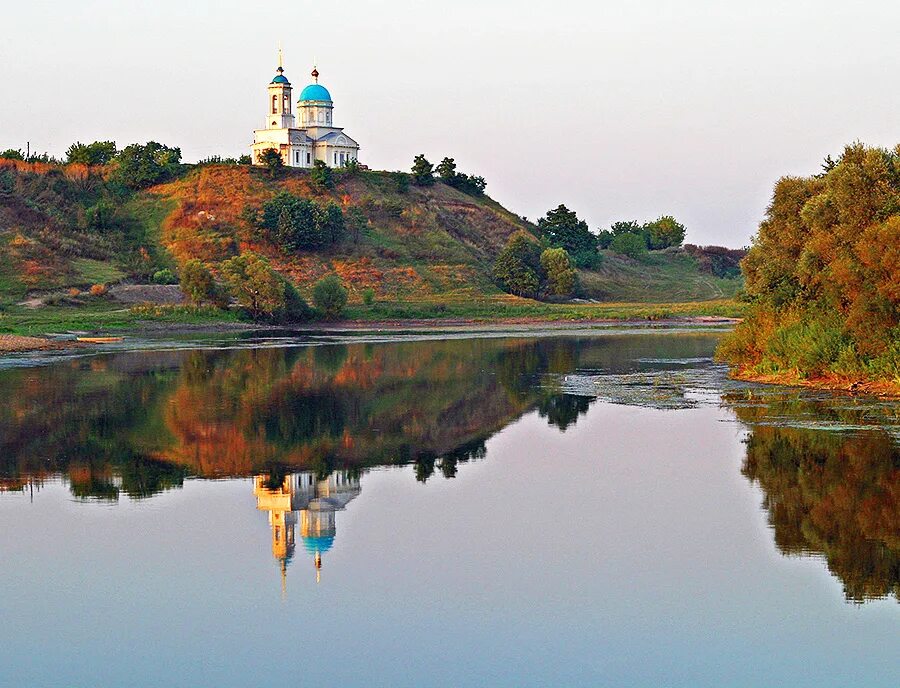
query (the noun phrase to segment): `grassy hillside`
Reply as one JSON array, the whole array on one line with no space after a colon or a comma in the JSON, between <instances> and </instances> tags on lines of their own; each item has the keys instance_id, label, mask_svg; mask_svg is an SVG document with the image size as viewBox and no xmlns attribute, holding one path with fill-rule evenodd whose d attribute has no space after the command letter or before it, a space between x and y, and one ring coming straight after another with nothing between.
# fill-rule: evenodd
<instances>
[{"instance_id":1,"label":"grassy hillside","mask_svg":"<svg viewBox=\"0 0 900 688\"><path fill-rule=\"evenodd\" d=\"M535 227L486 196L467 194L440 182L426 188L409 184L407 175L370 171L335 174L336 186L329 190L313 184L308 170L283 170L273 179L266 170L236 165L183 166L174 180L137 192L118 185L108 169L0 160L0 327L10 331L27 322L29 332L53 325L70 330L94 321L105 326L124 326L133 319L122 302L89 290L95 285L147 284L164 268L176 273L188 259L197 258L215 267L220 261L249 250L263 255L308 298L315 281L334 272L349 289L351 317L486 317L490 316L560 318L607 317L607 313L568 313L563 306L541 304L503 294L492 281L491 266L510 235L519 230L535 232ZM637 261L606 251L598 270L581 272L581 297L610 303L614 318L626 311L621 302L649 304L729 299L741 283L714 277L693 254L679 249L653 253ZM254 223L252 213L281 192L340 207L346 218L360 218L337 245L317 251L287 251ZM203 320L222 316L196 310L185 317ZM372 290L376 304L363 309L363 293ZM697 312L721 314L723 306L718 302ZM168 317L175 308L156 312L155 317ZM685 312L677 307L666 312Z\"/></svg>"}]
</instances>

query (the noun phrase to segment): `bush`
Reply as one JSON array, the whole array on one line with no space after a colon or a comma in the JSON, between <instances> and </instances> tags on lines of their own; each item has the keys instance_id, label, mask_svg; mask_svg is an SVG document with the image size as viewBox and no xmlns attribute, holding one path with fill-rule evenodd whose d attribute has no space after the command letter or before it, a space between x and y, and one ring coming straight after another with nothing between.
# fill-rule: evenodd
<instances>
[{"instance_id":1,"label":"bush","mask_svg":"<svg viewBox=\"0 0 900 688\"><path fill-rule=\"evenodd\" d=\"M367 288L362 291L362 300L364 304L368 306L373 304L375 299L375 292L373 288Z\"/></svg>"},{"instance_id":2,"label":"bush","mask_svg":"<svg viewBox=\"0 0 900 688\"><path fill-rule=\"evenodd\" d=\"M312 315L311 310L306 302L292 284L283 280L284 296L284 306L273 314L273 318L276 322L283 323L293 323L308 320Z\"/></svg>"},{"instance_id":3,"label":"bush","mask_svg":"<svg viewBox=\"0 0 900 688\"><path fill-rule=\"evenodd\" d=\"M340 206L332 202L324 206L283 191L264 204L261 213L251 213L250 220L269 232L275 242L282 248L289 251L308 250L317 250L342 241L345 231L344 216Z\"/></svg>"},{"instance_id":4,"label":"bush","mask_svg":"<svg viewBox=\"0 0 900 688\"><path fill-rule=\"evenodd\" d=\"M262 151L258 156L258 163L266 168L273 179L284 167L284 162L280 152L273 148L269 148Z\"/></svg>"},{"instance_id":5,"label":"bush","mask_svg":"<svg viewBox=\"0 0 900 688\"><path fill-rule=\"evenodd\" d=\"M415 184L422 186L429 186L434 184L434 166L427 160L423 154L415 156L412 168L412 177Z\"/></svg>"},{"instance_id":6,"label":"bush","mask_svg":"<svg viewBox=\"0 0 900 688\"><path fill-rule=\"evenodd\" d=\"M570 296L574 290L576 278L576 273L571 264L569 256L565 250L560 248L551 248L544 250L540 257L540 263L546 275L547 287L548 292L555 296Z\"/></svg>"},{"instance_id":7,"label":"bush","mask_svg":"<svg viewBox=\"0 0 900 688\"><path fill-rule=\"evenodd\" d=\"M227 283L232 294L243 307L247 309L253 318L273 315L286 307L285 282L271 267L265 258L249 251L225 261L221 265L221 272Z\"/></svg>"},{"instance_id":8,"label":"bush","mask_svg":"<svg viewBox=\"0 0 900 688\"><path fill-rule=\"evenodd\" d=\"M326 318L333 319L340 316L347 302L348 293L337 275L332 274L321 279L313 286L313 302L316 308Z\"/></svg>"},{"instance_id":9,"label":"bush","mask_svg":"<svg viewBox=\"0 0 900 688\"><path fill-rule=\"evenodd\" d=\"M94 297L101 297L107 294L108 290L106 285L98 283L91 286L90 289L90 295Z\"/></svg>"},{"instance_id":10,"label":"bush","mask_svg":"<svg viewBox=\"0 0 900 688\"><path fill-rule=\"evenodd\" d=\"M153 275L152 280L155 284L166 285L177 284L178 280L172 271L168 267L155 272Z\"/></svg>"},{"instance_id":11,"label":"bush","mask_svg":"<svg viewBox=\"0 0 900 688\"><path fill-rule=\"evenodd\" d=\"M410 176L402 172L397 171L390 173L390 177L395 184L397 188L398 193L405 193L409 191Z\"/></svg>"},{"instance_id":12,"label":"bush","mask_svg":"<svg viewBox=\"0 0 900 688\"><path fill-rule=\"evenodd\" d=\"M111 141L96 141L90 144L84 144L77 142L71 145L66 151L67 163L79 163L87 165L104 165L110 163L114 159L117 154L117 150L115 142Z\"/></svg>"},{"instance_id":13,"label":"bush","mask_svg":"<svg viewBox=\"0 0 900 688\"><path fill-rule=\"evenodd\" d=\"M535 298L538 293L542 282L541 253L539 244L528 234L522 230L511 235L503 249L498 256L493 267L493 276L498 285L503 290L516 295Z\"/></svg>"},{"instance_id":14,"label":"bush","mask_svg":"<svg viewBox=\"0 0 900 688\"><path fill-rule=\"evenodd\" d=\"M610 250L637 260L647 253L647 247L644 239L641 235L628 232L615 236L610 244Z\"/></svg>"},{"instance_id":15,"label":"bush","mask_svg":"<svg viewBox=\"0 0 900 688\"><path fill-rule=\"evenodd\" d=\"M179 169L181 154L180 148L166 146L157 142L151 141L145 144L131 144L121 151L116 158L117 168L113 176L114 180L131 189L142 189L162 182L174 176Z\"/></svg>"},{"instance_id":16,"label":"bush","mask_svg":"<svg viewBox=\"0 0 900 688\"><path fill-rule=\"evenodd\" d=\"M314 162L311 173L311 179L314 184L321 189L333 189L335 184L333 174L331 169L324 161L316 159Z\"/></svg>"},{"instance_id":17,"label":"bush","mask_svg":"<svg viewBox=\"0 0 900 688\"><path fill-rule=\"evenodd\" d=\"M198 306L204 302L225 306L225 299L218 289L214 278L209 268L199 260L193 258L182 265L180 272L180 288L190 302Z\"/></svg>"}]
</instances>

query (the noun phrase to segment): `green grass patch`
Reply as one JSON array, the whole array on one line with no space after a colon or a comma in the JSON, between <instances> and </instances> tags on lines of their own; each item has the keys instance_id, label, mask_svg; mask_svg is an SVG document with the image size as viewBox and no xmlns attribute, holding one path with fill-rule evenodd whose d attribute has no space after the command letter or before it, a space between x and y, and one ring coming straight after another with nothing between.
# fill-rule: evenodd
<instances>
[{"instance_id":1,"label":"green grass patch","mask_svg":"<svg viewBox=\"0 0 900 688\"><path fill-rule=\"evenodd\" d=\"M117 267L109 262L86 258L77 258L72 261L72 265L78 277L79 283L90 284L102 284L116 282L124 278L126 274Z\"/></svg>"}]
</instances>

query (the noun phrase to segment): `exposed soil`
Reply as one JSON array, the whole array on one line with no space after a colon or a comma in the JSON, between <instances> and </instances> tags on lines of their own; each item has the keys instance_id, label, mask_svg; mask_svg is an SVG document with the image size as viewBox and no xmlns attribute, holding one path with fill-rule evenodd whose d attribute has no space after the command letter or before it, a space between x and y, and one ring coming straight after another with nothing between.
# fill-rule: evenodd
<instances>
[{"instance_id":1,"label":"exposed soil","mask_svg":"<svg viewBox=\"0 0 900 688\"><path fill-rule=\"evenodd\" d=\"M895 382L858 380L842 377L824 377L809 379L802 379L792 375L758 375L742 369L734 369L730 375L733 379L766 384L807 387L816 389L831 390L855 394L874 396L891 399L900 399L900 384Z\"/></svg>"},{"instance_id":2,"label":"exposed soil","mask_svg":"<svg viewBox=\"0 0 900 688\"><path fill-rule=\"evenodd\" d=\"M77 347L79 343L72 341L57 341L48 339L41 337L35 337L5 334L0 334L0 353L11 353L44 350L59 350Z\"/></svg>"}]
</instances>

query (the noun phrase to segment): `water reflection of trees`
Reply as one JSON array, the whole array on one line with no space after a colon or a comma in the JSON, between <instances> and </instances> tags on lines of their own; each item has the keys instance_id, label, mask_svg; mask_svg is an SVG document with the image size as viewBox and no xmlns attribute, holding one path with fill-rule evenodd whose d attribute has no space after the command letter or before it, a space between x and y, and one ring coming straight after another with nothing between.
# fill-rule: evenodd
<instances>
[{"instance_id":1,"label":"water reflection of trees","mask_svg":"<svg viewBox=\"0 0 900 688\"><path fill-rule=\"evenodd\" d=\"M144 497L181 484L186 476L246 476L274 470L311 470L321 477L334 470L389 464L410 464L421 481L437 475L452 479L465 462L483 457L487 438L533 408L563 431L587 410L590 401L540 386L541 375L571 371L585 352L596 351L585 339L477 339L373 345L369 344L225 351L199 351L120 355L67 362L33 371L13 370L0 373L0 462L0 485L9 490L62 473L77 497L115 500L121 495Z\"/></svg>"},{"instance_id":2,"label":"water reflection of trees","mask_svg":"<svg viewBox=\"0 0 900 688\"><path fill-rule=\"evenodd\" d=\"M822 404L787 398L762 404L748 404L741 395L730 395L726 400L740 419L752 426L742 473L762 488L769 520L778 549L786 555L819 555L824 558L830 571L842 581L847 600L858 602L892 595L900 600L900 451L895 440L882 430L876 429L843 433L819 429L779 427L777 419L803 419L855 427L866 413L865 409Z\"/></svg>"}]
</instances>

